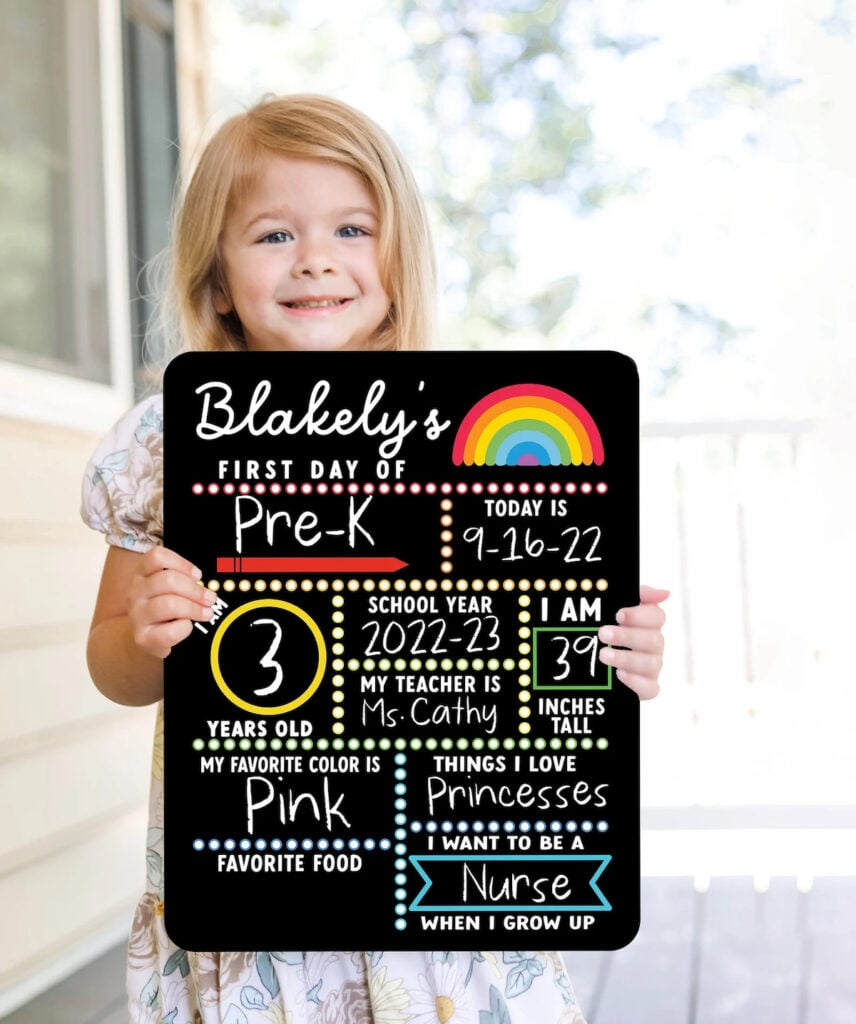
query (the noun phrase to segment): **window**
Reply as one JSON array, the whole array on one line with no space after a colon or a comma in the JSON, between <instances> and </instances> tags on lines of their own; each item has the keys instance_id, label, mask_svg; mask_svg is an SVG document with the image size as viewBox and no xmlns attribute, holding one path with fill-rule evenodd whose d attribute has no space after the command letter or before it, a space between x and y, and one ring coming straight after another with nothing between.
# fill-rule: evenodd
<instances>
[{"instance_id":1,"label":"window","mask_svg":"<svg viewBox=\"0 0 856 1024\"><path fill-rule=\"evenodd\" d=\"M161 0L127 0L123 6L124 28L125 111L127 148L128 228L129 232L131 313L133 360L137 388L142 391L148 383L146 365L149 358L158 366L162 351L151 351L146 347L154 342L145 337L149 319L153 311L150 296L153 286L146 278L146 264L165 248L168 240L170 212L178 158L178 137L173 4Z\"/></svg>"},{"instance_id":2,"label":"window","mask_svg":"<svg viewBox=\"0 0 856 1024\"><path fill-rule=\"evenodd\" d=\"M0 359L102 383L110 381L110 355L107 305L100 65L98 47L98 5L74 0L31 0L26 4L0 1L0 218Z\"/></svg>"}]
</instances>

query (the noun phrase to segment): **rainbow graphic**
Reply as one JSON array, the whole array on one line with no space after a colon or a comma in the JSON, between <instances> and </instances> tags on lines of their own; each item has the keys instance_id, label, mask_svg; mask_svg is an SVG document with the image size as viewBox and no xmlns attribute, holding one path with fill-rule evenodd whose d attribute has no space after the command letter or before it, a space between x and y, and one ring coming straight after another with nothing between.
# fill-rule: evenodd
<instances>
[{"instance_id":1,"label":"rainbow graphic","mask_svg":"<svg viewBox=\"0 0 856 1024\"><path fill-rule=\"evenodd\" d=\"M603 445L598 428L590 414L578 401L559 389L539 384L514 384L491 392L476 403L460 423L454 442L452 460L455 465L521 466L600 465L604 462Z\"/></svg>"}]
</instances>

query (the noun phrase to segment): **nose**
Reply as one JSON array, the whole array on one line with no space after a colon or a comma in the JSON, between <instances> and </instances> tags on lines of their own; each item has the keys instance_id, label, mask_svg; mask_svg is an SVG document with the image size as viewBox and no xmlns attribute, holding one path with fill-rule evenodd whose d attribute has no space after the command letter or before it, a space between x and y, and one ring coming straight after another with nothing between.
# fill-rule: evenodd
<instances>
[{"instance_id":1,"label":"nose","mask_svg":"<svg viewBox=\"0 0 856 1024\"><path fill-rule=\"evenodd\" d=\"M335 273L335 263L328 241L310 234L298 240L292 272L294 277L305 277L316 278L328 273Z\"/></svg>"}]
</instances>

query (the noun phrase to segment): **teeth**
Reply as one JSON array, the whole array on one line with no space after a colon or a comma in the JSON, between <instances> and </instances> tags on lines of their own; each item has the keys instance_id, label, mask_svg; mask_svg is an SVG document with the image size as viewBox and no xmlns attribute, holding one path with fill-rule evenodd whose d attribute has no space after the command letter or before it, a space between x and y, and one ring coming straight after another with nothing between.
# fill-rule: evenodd
<instances>
[{"instance_id":1,"label":"teeth","mask_svg":"<svg viewBox=\"0 0 856 1024\"><path fill-rule=\"evenodd\" d=\"M341 304L346 300L336 300L331 299L327 300L313 300L288 302L285 304L292 308L324 308L336 306Z\"/></svg>"}]
</instances>

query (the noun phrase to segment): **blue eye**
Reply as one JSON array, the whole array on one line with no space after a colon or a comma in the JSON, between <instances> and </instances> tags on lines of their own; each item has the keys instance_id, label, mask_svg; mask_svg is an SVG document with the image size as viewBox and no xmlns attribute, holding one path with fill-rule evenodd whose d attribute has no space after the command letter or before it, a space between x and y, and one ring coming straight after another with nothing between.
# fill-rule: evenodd
<instances>
[{"instance_id":1,"label":"blue eye","mask_svg":"<svg viewBox=\"0 0 856 1024\"><path fill-rule=\"evenodd\" d=\"M367 230L361 227L354 225L345 225L339 229L337 233L340 237L349 238L361 237L368 234Z\"/></svg>"},{"instance_id":2,"label":"blue eye","mask_svg":"<svg viewBox=\"0 0 856 1024\"><path fill-rule=\"evenodd\" d=\"M278 230L267 234L260 239L260 241L271 244L279 244L291 240L292 236L287 231Z\"/></svg>"}]
</instances>

